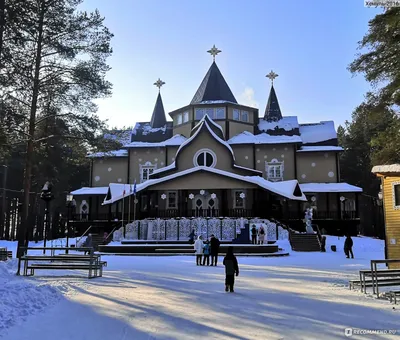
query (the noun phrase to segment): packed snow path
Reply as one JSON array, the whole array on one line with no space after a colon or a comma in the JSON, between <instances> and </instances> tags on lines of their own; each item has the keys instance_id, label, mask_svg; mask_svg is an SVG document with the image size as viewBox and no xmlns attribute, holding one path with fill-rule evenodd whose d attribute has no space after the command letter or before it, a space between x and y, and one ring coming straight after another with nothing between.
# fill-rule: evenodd
<instances>
[{"instance_id":1,"label":"packed snow path","mask_svg":"<svg viewBox=\"0 0 400 340\"><path fill-rule=\"evenodd\" d=\"M277 258L239 258L240 276L236 278L235 293L224 293L224 269L221 262L218 267L196 267L194 257L137 257L113 256L103 257L109 262L103 278L91 280L81 277L59 277L67 273L53 272L45 273L33 278L21 278L29 281L47 285L62 292L64 296L52 306L29 317L5 331L3 338L8 340L89 340L205 339L344 339L344 328L350 327L362 329L400 329L400 313L387 301L378 301L357 291L350 291L347 287L348 279L356 277L358 269L367 267L370 258L381 258L381 246L371 250L366 242L360 243L361 239L356 239L354 251L357 259L346 259L342 253L292 253L289 257ZM355 339L387 339L392 337L376 335L368 336L351 336ZM382 241L370 240L371 244Z\"/></svg>"}]
</instances>

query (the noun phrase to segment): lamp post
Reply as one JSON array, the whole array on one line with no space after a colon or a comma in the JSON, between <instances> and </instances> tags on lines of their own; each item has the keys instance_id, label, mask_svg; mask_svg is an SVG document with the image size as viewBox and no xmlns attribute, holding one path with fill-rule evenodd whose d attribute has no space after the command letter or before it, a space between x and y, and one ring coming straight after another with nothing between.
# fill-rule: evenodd
<instances>
[{"instance_id":1,"label":"lamp post","mask_svg":"<svg viewBox=\"0 0 400 340\"><path fill-rule=\"evenodd\" d=\"M54 196L52 192L53 185L48 181L44 184L44 185L41 191L40 197L45 203L45 216L46 220L45 220L44 241L44 248L46 248L46 244L47 236L49 225L49 207L50 201L54 199ZM45 254L47 249L43 249L43 254Z\"/></svg>"},{"instance_id":2,"label":"lamp post","mask_svg":"<svg viewBox=\"0 0 400 340\"><path fill-rule=\"evenodd\" d=\"M68 194L66 195L67 211L67 227L66 244L66 248L70 247L69 246L69 241L70 227L69 229L70 223L70 214L71 208L73 201L73 196L72 194ZM69 252L69 251L70 250L66 249L66 254L70 253Z\"/></svg>"},{"instance_id":3,"label":"lamp post","mask_svg":"<svg viewBox=\"0 0 400 340\"><path fill-rule=\"evenodd\" d=\"M345 203L344 203L346 199L343 195L342 197L341 195L340 200L342 202L343 206L343 219L345 219L346 215L345 207Z\"/></svg>"}]
</instances>

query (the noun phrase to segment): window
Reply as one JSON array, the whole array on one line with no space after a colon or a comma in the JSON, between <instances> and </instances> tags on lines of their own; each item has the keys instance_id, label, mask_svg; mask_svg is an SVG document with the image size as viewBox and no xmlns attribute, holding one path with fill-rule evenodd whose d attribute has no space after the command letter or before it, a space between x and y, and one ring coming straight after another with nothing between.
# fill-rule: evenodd
<instances>
[{"instance_id":1,"label":"window","mask_svg":"<svg viewBox=\"0 0 400 340\"><path fill-rule=\"evenodd\" d=\"M214 119L225 119L226 117L225 112L225 108L221 107L223 108L215 108L214 115Z\"/></svg>"},{"instance_id":2,"label":"window","mask_svg":"<svg viewBox=\"0 0 400 340\"><path fill-rule=\"evenodd\" d=\"M141 163L140 168L140 177L141 183L144 182L149 179L149 177L154 171L157 167L156 164L152 164L151 162L146 162L143 166Z\"/></svg>"},{"instance_id":3,"label":"window","mask_svg":"<svg viewBox=\"0 0 400 340\"><path fill-rule=\"evenodd\" d=\"M197 151L194 157L193 161L195 166L200 166L215 167L217 160L216 154L212 151L208 149L202 149L198 151Z\"/></svg>"},{"instance_id":4,"label":"window","mask_svg":"<svg viewBox=\"0 0 400 340\"><path fill-rule=\"evenodd\" d=\"M183 113L183 123L185 123L189 121L189 112L187 111Z\"/></svg>"},{"instance_id":5,"label":"window","mask_svg":"<svg viewBox=\"0 0 400 340\"><path fill-rule=\"evenodd\" d=\"M182 124L182 114L179 114L177 117L177 123L178 125Z\"/></svg>"},{"instance_id":6,"label":"window","mask_svg":"<svg viewBox=\"0 0 400 340\"><path fill-rule=\"evenodd\" d=\"M205 110L201 108L196 108L195 113L195 118L196 120L200 120L204 117L205 113Z\"/></svg>"},{"instance_id":7,"label":"window","mask_svg":"<svg viewBox=\"0 0 400 340\"><path fill-rule=\"evenodd\" d=\"M240 120L240 110L236 109L234 109L233 112L233 119L236 120Z\"/></svg>"},{"instance_id":8,"label":"window","mask_svg":"<svg viewBox=\"0 0 400 340\"><path fill-rule=\"evenodd\" d=\"M197 108L195 111L195 120L199 120L203 118L206 113L211 119L225 119L226 117L226 111L224 107L219 107L217 108Z\"/></svg>"},{"instance_id":9,"label":"window","mask_svg":"<svg viewBox=\"0 0 400 340\"><path fill-rule=\"evenodd\" d=\"M267 179L271 181L283 181L284 163L280 162L276 159L274 159L270 162L266 162L266 169Z\"/></svg>"},{"instance_id":10,"label":"window","mask_svg":"<svg viewBox=\"0 0 400 340\"><path fill-rule=\"evenodd\" d=\"M397 182L393 183L393 189L392 187L393 195L393 201L394 209L396 210L400 210L400 182Z\"/></svg>"},{"instance_id":11,"label":"window","mask_svg":"<svg viewBox=\"0 0 400 340\"><path fill-rule=\"evenodd\" d=\"M249 122L249 112L247 111L242 111L238 109L234 109L233 112L233 119L238 121Z\"/></svg>"},{"instance_id":12,"label":"window","mask_svg":"<svg viewBox=\"0 0 400 340\"><path fill-rule=\"evenodd\" d=\"M245 208L245 194L243 190L235 190L234 193L234 198L233 207L236 208L242 209Z\"/></svg>"},{"instance_id":13,"label":"window","mask_svg":"<svg viewBox=\"0 0 400 340\"><path fill-rule=\"evenodd\" d=\"M167 209L177 209L178 203L178 199L177 192L175 191L171 191L167 193Z\"/></svg>"}]
</instances>

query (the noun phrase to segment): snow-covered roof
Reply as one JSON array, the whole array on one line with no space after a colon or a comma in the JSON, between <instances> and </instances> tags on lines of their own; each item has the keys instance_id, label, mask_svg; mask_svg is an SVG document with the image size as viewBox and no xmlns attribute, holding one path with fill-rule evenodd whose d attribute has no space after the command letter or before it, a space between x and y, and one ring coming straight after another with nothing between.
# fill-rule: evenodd
<instances>
[{"instance_id":1,"label":"snow-covered roof","mask_svg":"<svg viewBox=\"0 0 400 340\"><path fill-rule=\"evenodd\" d=\"M340 182L342 183L304 183L300 184L300 187L303 192L317 193L319 192L323 193L330 192L344 193L345 192L363 192L362 188L348 184L349 183Z\"/></svg>"},{"instance_id":2,"label":"snow-covered roof","mask_svg":"<svg viewBox=\"0 0 400 340\"><path fill-rule=\"evenodd\" d=\"M75 196L84 195L106 195L108 191L109 187L83 187L81 188L71 192L71 194Z\"/></svg>"},{"instance_id":3,"label":"snow-covered roof","mask_svg":"<svg viewBox=\"0 0 400 340\"><path fill-rule=\"evenodd\" d=\"M263 119L260 119L258 126L259 130L262 131L274 130L278 129L282 129L286 131L291 131L295 129L298 129L299 127L297 116L287 116L285 117L281 117L283 118L278 121L267 121Z\"/></svg>"},{"instance_id":4,"label":"snow-covered roof","mask_svg":"<svg viewBox=\"0 0 400 340\"><path fill-rule=\"evenodd\" d=\"M381 165L375 166L372 168L372 172L375 173L400 173L400 164L392 164L388 165Z\"/></svg>"},{"instance_id":5,"label":"snow-covered roof","mask_svg":"<svg viewBox=\"0 0 400 340\"><path fill-rule=\"evenodd\" d=\"M165 125L161 127L153 128L149 122L145 122L147 123L136 123L135 127L133 128L132 133L134 135L136 135L138 131L138 129L141 129L142 135L145 135L161 131L165 133L167 126Z\"/></svg>"},{"instance_id":6,"label":"snow-covered roof","mask_svg":"<svg viewBox=\"0 0 400 340\"><path fill-rule=\"evenodd\" d=\"M198 103L196 103L196 105L203 104L232 104L237 105L239 104L234 102L223 100L205 100L207 101L202 101Z\"/></svg>"},{"instance_id":7,"label":"snow-covered roof","mask_svg":"<svg viewBox=\"0 0 400 340\"><path fill-rule=\"evenodd\" d=\"M297 150L297 152L310 152L327 151L343 151L343 148L338 146L304 146Z\"/></svg>"},{"instance_id":8,"label":"snow-covered roof","mask_svg":"<svg viewBox=\"0 0 400 340\"><path fill-rule=\"evenodd\" d=\"M333 121L323 121L319 123L309 124L300 124L299 131L300 129L300 134L304 144L315 143L326 141L334 139L337 139L337 135Z\"/></svg>"},{"instance_id":9,"label":"snow-covered roof","mask_svg":"<svg viewBox=\"0 0 400 340\"><path fill-rule=\"evenodd\" d=\"M90 154L86 157L90 158L94 158L113 157L127 157L128 155L128 151L126 150L122 150L116 150L105 152L99 152Z\"/></svg>"},{"instance_id":10,"label":"snow-covered roof","mask_svg":"<svg viewBox=\"0 0 400 340\"><path fill-rule=\"evenodd\" d=\"M117 141L122 144L124 144L130 142L131 138L131 130L114 130L116 131L111 131L111 133L106 133L104 136L105 139L108 139Z\"/></svg>"},{"instance_id":11,"label":"snow-covered roof","mask_svg":"<svg viewBox=\"0 0 400 340\"><path fill-rule=\"evenodd\" d=\"M257 185L262 188L287 198L295 200L305 201L306 199L305 195L299 196L294 196L294 192L298 182L297 180L293 180L278 182L271 182L260 176L244 176L213 168L201 166L188 169L157 179L151 179L137 185L136 191L139 192L151 186L168 181L193 173L200 171L204 171L250 183ZM103 204L110 204L122 199L132 194L129 190L129 185L110 183L111 197L109 200L104 200ZM125 189L125 195L122 193Z\"/></svg>"},{"instance_id":12,"label":"snow-covered roof","mask_svg":"<svg viewBox=\"0 0 400 340\"><path fill-rule=\"evenodd\" d=\"M123 145L127 148L154 147L177 146L179 146L180 145L188 139L182 135L178 134L177 134L172 137L164 141L151 143L153 142L144 142L136 141Z\"/></svg>"},{"instance_id":13,"label":"snow-covered roof","mask_svg":"<svg viewBox=\"0 0 400 340\"><path fill-rule=\"evenodd\" d=\"M235 156L233 151L231 147L226 141L222 139L218 136L216 134L211 128L208 123L208 121L210 121L217 127L222 131L222 127L217 124L211 119L209 118L207 114L199 121L199 122L196 126L201 125L199 124L204 124L209 132L213 137L216 140L221 144L225 146L231 153L234 160L235 160ZM187 139L182 143L177 151L176 156L176 158L180 151L180 150L196 138L196 136L200 133L201 129L202 128L198 128L196 132L189 138Z\"/></svg>"},{"instance_id":14,"label":"snow-covered roof","mask_svg":"<svg viewBox=\"0 0 400 340\"><path fill-rule=\"evenodd\" d=\"M292 136L288 136L284 135L276 136L270 135L266 133L262 133L254 136L251 132L245 131L228 140L228 143L232 145L239 144L274 144L297 143L301 143L303 139L296 135Z\"/></svg>"}]
</instances>

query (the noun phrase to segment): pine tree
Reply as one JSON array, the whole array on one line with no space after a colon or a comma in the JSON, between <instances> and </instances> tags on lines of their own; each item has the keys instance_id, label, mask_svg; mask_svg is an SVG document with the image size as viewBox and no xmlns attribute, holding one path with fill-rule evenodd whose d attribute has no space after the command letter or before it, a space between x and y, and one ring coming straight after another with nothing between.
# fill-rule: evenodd
<instances>
[{"instance_id":1,"label":"pine tree","mask_svg":"<svg viewBox=\"0 0 400 340\"><path fill-rule=\"evenodd\" d=\"M29 212L29 195L36 148L46 141L52 144L59 142L58 138L95 140L103 124L95 114L96 106L92 100L111 95L111 84L104 79L109 68L106 61L111 54L110 42L112 35L104 25L104 20L97 11L90 13L77 11L83 0L24 0L24 9L20 14L18 27L4 32L8 40L17 42L9 45L9 52L12 56L1 74L6 75L11 74L14 81L7 83L7 93L3 96L6 100L20 105L18 114L25 117L26 125L22 128L26 145L23 208L19 244L23 247ZM53 118L62 120L66 126L64 130L59 129L53 134L45 133L44 137L40 136L40 124ZM17 43L23 39L25 44Z\"/></svg>"}]
</instances>

